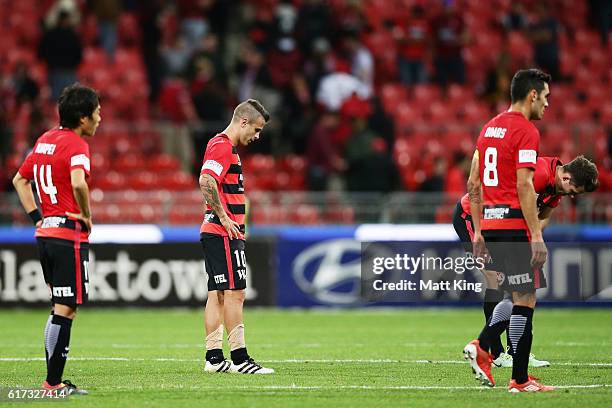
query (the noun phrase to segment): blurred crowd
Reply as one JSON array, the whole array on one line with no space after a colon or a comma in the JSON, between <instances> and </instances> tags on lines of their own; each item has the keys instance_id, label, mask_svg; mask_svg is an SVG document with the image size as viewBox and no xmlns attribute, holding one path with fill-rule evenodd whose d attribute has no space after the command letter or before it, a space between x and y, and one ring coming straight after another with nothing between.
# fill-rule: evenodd
<instances>
[{"instance_id":1,"label":"blurred crowd","mask_svg":"<svg viewBox=\"0 0 612 408\"><path fill-rule=\"evenodd\" d=\"M398 150L398 112L384 103L382 88L391 83L406 90L435 88L442 101L448 98L450 88L467 89L472 98L485 103L488 110L477 118L481 125L497 111L508 107L510 79L515 69L528 65L539 66L551 74L556 84L572 84L575 79L563 65L562 38L572 38L576 23L596 33L597 48L607 49L612 16L612 2L601 0L590 0L581 7L588 12L580 23L571 20L574 0L499 0L486 5L471 0L171 0L61 0L36 2L27 0L0 12L5 18L24 14L37 20L26 22L35 28L7 26L17 33L16 53L5 55L0 76L0 164L21 156L41 132L55 121L54 102L64 86L76 80L101 87L103 123L101 129L114 121L154 121L162 152L175 156L185 171L196 174L206 142L224 127L236 103L247 98L258 98L273 116L260 141L249 148L249 154L298 155L307 159L306 187L311 190L386 191L401 190L463 192L472 147L469 143L446 149L425 147L410 154L416 166L403 166ZM609 180L611 137L607 127L606 163L598 163ZM478 21L478 8L488 9L486 22ZM437 101L423 101L421 108L427 109ZM409 136L400 146L412 149ZM12 166L1 165L0 173ZM611 188L605 179L602 189ZM495 39L504 39L501 48Z\"/></svg>"}]
</instances>

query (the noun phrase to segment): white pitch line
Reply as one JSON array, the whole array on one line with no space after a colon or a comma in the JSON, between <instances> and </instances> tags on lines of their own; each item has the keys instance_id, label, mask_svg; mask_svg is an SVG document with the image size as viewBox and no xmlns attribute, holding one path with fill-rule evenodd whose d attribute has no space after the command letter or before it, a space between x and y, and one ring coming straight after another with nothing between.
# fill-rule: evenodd
<instances>
[{"instance_id":1,"label":"white pitch line","mask_svg":"<svg viewBox=\"0 0 612 408\"><path fill-rule=\"evenodd\" d=\"M311 385L294 385L227 385L222 388L225 390L275 390L298 391L321 390L341 390L345 389L356 390L467 390L490 391L507 391L506 387L495 387L493 388L481 386L430 386L408 385L387 386L383 385ZM192 386L186 387L179 384L175 385L162 384L157 386L157 388L166 389L214 390L218 390L218 386ZM612 384L588 384L584 385L560 385L555 387L559 389L584 389L605 388L612 387ZM131 387L119 386L121 387L99 387L99 389L109 389L113 390L120 389L132 390L137 389L145 389L144 385Z\"/></svg>"},{"instance_id":2,"label":"white pitch line","mask_svg":"<svg viewBox=\"0 0 612 408\"><path fill-rule=\"evenodd\" d=\"M463 360L404 360L382 359L276 359L274 360L259 360L264 363L278 363L282 364L289 363L318 363L322 364L329 363L350 363L373 364L387 363L402 364L468 364ZM204 362L201 358L192 359L180 358L142 358L120 357L68 357L72 361L144 361L167 362ZM604 367L612 367L612 362L594 362L590 363L576 362L554 362L551 366L581 366ZM0 358L0 362L15 362L44 361L45 359L41 357L7 357Z\"/></svg>"}]
</instances>

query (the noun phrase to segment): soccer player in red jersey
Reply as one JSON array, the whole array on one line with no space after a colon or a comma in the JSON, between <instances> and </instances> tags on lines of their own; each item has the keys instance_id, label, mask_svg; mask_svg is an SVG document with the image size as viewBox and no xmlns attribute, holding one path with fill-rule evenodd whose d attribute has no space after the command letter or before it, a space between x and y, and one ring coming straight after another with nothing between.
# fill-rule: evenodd
<instances>
[{"instance_id":1,"label":"soccer player in red jersey","mask_svg":"<svg viewBox=\"0 0 612 408\"><path fill-rule=\"evenodd\" d=\"M513 305L511 316L500 315L484 327L478 339L474 340L464 347L464 353L477 377L486 385L495 386L491 371L492 356L489 352L491 345L507 326L513 360L512 379L509 385L510 392L537 391L552 391L554 387L544 386L528 375L528 362L532 340L532 322L536 299L536 289L546 287L546 281L541 269L547 258L547 251L543 238L537 210L537 195L532 181L539 151L540 134L531 121L542 119L548 103L550 76L535 68L517 71L511 82L511 107L485 124L477 140L477 148L468 180L468 190L474 227L473 251L475 257L483 257L487 250L496 264L496 270L504 273L506 290L512 293Z\"/></svg>"},{"instance_id":2,"label":"soccer player in red jersey","mask_svg":"<svg viewBox=\"0 0 612 408\"><path fill-rule=\"evenodd\" d=\"M85 303L88 298L88 237L92 228L92 221L87 180L90 174L90 160L89 147L84 138L93 137L101 120L98 95L93 89L77 84L64 88L58 102L60 126L44 133L38 140L12 180L23 207L36 226L36 236L43 273L51 295L52 309L45 328L45 344L47 367L47 376L42 388L53 390L65 389L68 394L88 394L67 380L61 381L68 354L72 322L75 318L78 306ZM42 216L37 207L31 185L33 179L42 210Z\"/></svg>"},{"instance_id":3,"label":"soccer player in red jersey","mask_svg":"<svg viewBox=\"0 0 612 408\"><path fill-rule=\"evenodd\" d=\"M200 230L206 270L208 275L208 298L205 310L206 346L205 372L232 372L246 374L272 374L275 370L258 365L248 354L245 342L243 318L243 304L245 299L246 277L245 236L245 221L246 203L241 162L237 152L237 145L246 145L259 139L260 133L269 119L269 112L256 100L250 99L241 103L235 108L232 119L227 128L209 141L204 155L199 184L207 204L205 218ZM226 326L231 353L231 362L225 360L222 349L223 337L223 322Z\"/></svg>"},{"instance_id":4,"label":"soccer player in red jersey","mask_svg":"<svg viewBox=\"0 0 612 408\"><path fill-rule=\"evenodd\" d=\"M598 173L595 165L583 156L579 156L564 166L557 157L538 157L535 168L533 182L535 191L538 195L537 202L538 216L543 230L548 223L551 215L563 196L574 196L593 191L598 187ZM457 204L453 218L453 225L468 254L472 252L473 226L469 199L469 195L465 194ZM487 284L483 306L486 325L491 322L493 311L503 298L504 291L499 289L499 282L504 280L503 273L495 271L495 266L491 263L486 270L482 270ZM504 352L502 342L497 338L491 343L491 353L494 359L493 365L499 367L512 367L512 356ZM506 298L503 305L497 308L497 315L511 315L512 302ZM546 361L538 360L530 353L529 366L534 367L541 367L551 365Z\"/></svg>"}]
</instances>

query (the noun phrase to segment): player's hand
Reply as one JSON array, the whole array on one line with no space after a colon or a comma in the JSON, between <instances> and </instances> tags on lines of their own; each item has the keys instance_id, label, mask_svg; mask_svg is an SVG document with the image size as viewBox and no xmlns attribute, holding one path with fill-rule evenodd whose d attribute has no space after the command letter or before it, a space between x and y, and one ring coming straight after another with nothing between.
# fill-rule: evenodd
<instances>
[{"instance_id":1,"label":"player's hand","mask_svg":"<svg viewBox=\"0 0 612 408\"><path fill-rule=\"evenodd\" d=\"M86 226L88 231L88 235L91 234L92 229L93 225L91 215L90 217L86 217L84 216L80 213L76 213L66 212L65 214L72 218L82 221Z\"/></svg>"},{"instance_id":2,"label":"player's hand","mask_svg":"<svg viewBox=\"0 0 612 408\"><path fill-rule=\"evenodd\" d=\"M473 254L475 258L482 258L486 260L486 258L488 255L488 251L486 247L484 238L481 233L475 233L473 239L472 243L473 247Z\"/></svg>"},{"instance_id":3,"label":"player's hand","mask_svg":"<svg viewBox=\"0 0 612 408\"><path fill-rule=\"evenodd\" d=\"M220 220L223 226L226 230L228 233L229 239L238 239L240 234L240 225L226 216L222 219Z\"/></svg>"},{"instance_id":4,"label":"player's hand","mask_svg":"<svg viewBox=\"0 0 612 408\"><path fill-rule=\"evenodd\" d=\"M532 254L530 265L534 268L540 269L543 266L547 259L547 249L543 240L540 236L539 238L534 238L530 241Z\"/></svg>"},{"instance_id":5,"label":"player's hand","mask_svg":"<svg viewBox=\"0 0 612 408\"><path fill-rule=\"evenodd\" d=\"M42 226L43 220L40 220L36 222L35 226L36 228L40 228Z\"/></svg>"}]
</instances>

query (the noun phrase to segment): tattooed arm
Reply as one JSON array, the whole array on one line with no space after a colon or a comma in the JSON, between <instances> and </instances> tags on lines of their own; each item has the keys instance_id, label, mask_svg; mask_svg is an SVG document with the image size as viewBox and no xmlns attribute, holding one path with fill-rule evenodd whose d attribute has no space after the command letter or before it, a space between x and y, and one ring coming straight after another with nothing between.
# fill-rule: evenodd
<instances>
[{"instance_id":1,"label":"tattooed arm","mask_svg":"<svg viewBox=\"0 0 612 408\"><path fill-rule=\"evenodd\" d=\"M229 218L221 203L218 191L218 186L216 181L210 174L202 174L199 180L200 188L206 201L210 206L219 219L223 226L227 231L230 239L239 238L239 224Z\"/></svg>"}]
</instances>

